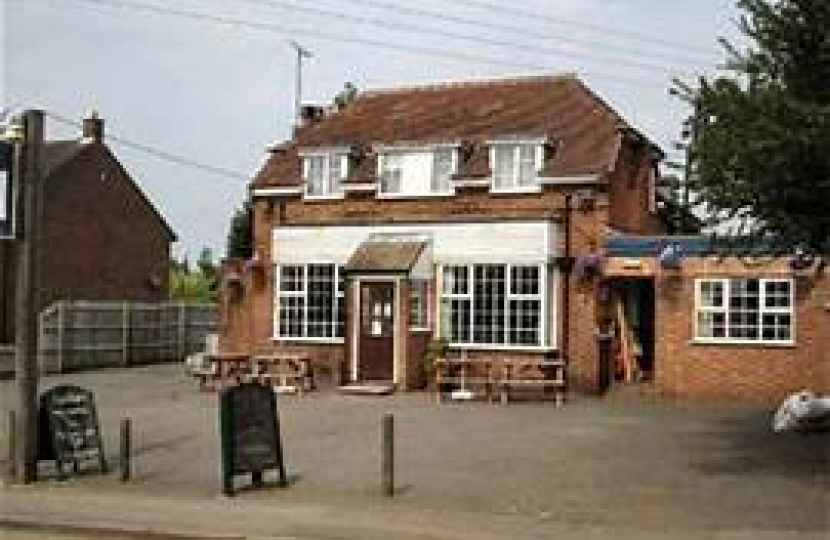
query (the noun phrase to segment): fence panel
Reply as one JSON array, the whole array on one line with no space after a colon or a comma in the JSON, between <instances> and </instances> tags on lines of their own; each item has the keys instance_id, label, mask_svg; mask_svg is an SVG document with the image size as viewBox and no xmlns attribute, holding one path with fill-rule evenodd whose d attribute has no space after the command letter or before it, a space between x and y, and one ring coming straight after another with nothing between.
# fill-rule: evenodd
<instances>
[{"instance_id":1,"label":"fence panel","mask_svg":"<svg viewBox=\"0 0 830 540\"><path fill-rule=\"evenodd\" d=\"M166 303L82 302L59 302L44 310L40 317L40 338L39 342L41 369L48 373L66 372L101 367L140 365L158 362L182 360L185 356L203 349L206 334L215 332L218 326L218 316L216 306L208 304Z\"/></svg>"}]
</instances>

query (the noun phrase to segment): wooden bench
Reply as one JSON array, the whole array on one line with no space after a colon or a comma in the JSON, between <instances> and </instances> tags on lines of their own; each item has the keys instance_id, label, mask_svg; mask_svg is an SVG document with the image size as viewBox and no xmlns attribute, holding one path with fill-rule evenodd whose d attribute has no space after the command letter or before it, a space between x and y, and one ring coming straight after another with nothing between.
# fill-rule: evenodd
<instances>
[{"instance_id":1,"label":"wooden bench","mask_svg":"<svg viewBox=\"0 0 830 540\"><path fill-rule=\"evenodd\" d=\"M508 403L511 389L526 388L533 388L545 391L554 389L556 405L561 406L564 402L564 393L566 385L565 364L561 359L550 360L528 359L508 359L502 360L497 382L502 403Z\"/></svg>"}]
</instances>

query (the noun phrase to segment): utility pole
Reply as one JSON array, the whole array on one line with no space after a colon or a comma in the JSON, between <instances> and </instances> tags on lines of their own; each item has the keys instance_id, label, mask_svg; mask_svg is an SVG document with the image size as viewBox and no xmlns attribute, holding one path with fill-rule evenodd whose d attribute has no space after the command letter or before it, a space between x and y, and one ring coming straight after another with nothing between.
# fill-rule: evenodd
<instances>
[{"instance_id":1,"label":"utility pole","mask_svg":"<svg viewBox=\"0 0 830 540\"><path fill-rule=\"evenodd\" d=\"M20 204L17 216L20 224L17 252L17 282L15 302L15 329L16 377L18 388L18 406L19 416L15 462L18 483L28 483L35 481L37 476L38 400L38 380L39 374L37 337L38 331L38 297L40 241L38 232L42 221L42 187L40 166L41 150L43 143L43 111L29 110L24 113L24 143L18 146L15 159L16 174Z\"/></svg>"},{"instance_id":2,"label":"utility pole","mask_svg":"<svg viewBox=\"0 0 830 540\"><path fill-rule=\"evenodd\" d=\"M295 85L295 125L299 127L301 120L302 92L302 63L304 58L310 58L314 55L309 50L303 47L297 42L291 39L289 43L295 51L297 56L296 62Z\"/></svg>"}]
</instances>

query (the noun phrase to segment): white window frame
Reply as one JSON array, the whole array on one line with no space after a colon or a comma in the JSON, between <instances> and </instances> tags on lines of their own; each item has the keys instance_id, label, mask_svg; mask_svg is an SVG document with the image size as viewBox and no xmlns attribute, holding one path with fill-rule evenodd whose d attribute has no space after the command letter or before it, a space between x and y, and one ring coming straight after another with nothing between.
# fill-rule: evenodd
<instances>
[{"instance_id":1,"label":"white window frame","mask_svg":"<svg viewBox=\"0 0 830 540\"><path fill-rule=\"evenodd\" d=\"M467 276L467 293L454 293L446 289L442 283L440 289L439 307L442 324L440 331L443 337L449 338L449 313L444 310L445 301L460 300L468 300L470 317L468 333L470 341L450 341L449 346L454 347L460 347L495 349L529 349L540 350L549 348L549 338L547 334L548 288L546 266L542 264L480 263L476 264L446 264L442 266L440 274L442 280L452 267L466 268ZM503 343L487 343L475 341L475 315L476 311L475 294L475 266L492 265L505 267L505 290L502 314L503 318L502 325L504 335ZM539 305L538 342L533 344L515 343L510 343L510 303L514 301L530 300L537 301ZM511 286L514 269L520 267L532 267L537 268L539 294L532 294L512 293Z\"/></svg>"},{"instance_id":2,"label":"white window frame","mask_svg":"<svg viewBox=\"0 0 830 540\"><path fill-rule=\"evenodd\" d=\"M453 175L457 173L458 169L458 153L457 148L450 146L441 146L433 148L431 155L430 182L430 186L429 195L452 195L454 191L452 180ZM436 189L436 154L439 152L450 152L450 170L447 182L447 189L442 190Z\"/></svg>"},{"instance_id":3,"label":"white window frame","mask_svg":"<svg viewBox=\"0 0 830 540\"><path fill-rule=\"evenodd\" d=\"M377 168L376 172L378 180L377 189L377 195L381 198L404 198L437 197L449 196L455 194L452 182L452 175L458 171L458 155L457 146L453 144L439 144L428 146L398 146L378 147L377 152ZM406 167L405 162L407 156L413 154L429 154L430 164L429 188L423 192L410 192L405 189L404 180ZM449 151L451 158L451 165L450 176L446 190L434 190L435 180L435 166L436 152ZM384 184L382 178L387 165L387 160L389 155L396 155L400 161L399 168L400 175L398 191L391 191L384 189Z\"/></svg>"},{"instance_id":4,"label":"white window frame","mask_svg":"<svg viewBox=\"0 0 830 540\"><path fill-rule=\"evenodd\" d=\"M724 277L720 278L699 278L695 280L695 303L693 315L693 342L700 343L751 345L757 346L776 345L790 346L795 344L796 327L795 282L792 278L777 277L771 278L736 277ZM754 280L759 281L758 335L757 339L730 337L730 303L732 281L741 280ZM764 326L763 321L764 315L788 315L790 319L790 338L785 340L764 338L763 332ZM704 312L724 314L724 337L707 337L700 334L699 314ZM789 291L789 307L766 307L767 283L787 283ZM701 306L703 283L718 283L722 286L723 297L721 306Z\"/></svg>"},{"instance_id":5,"label":"white window frame","mask_svg":"<svg viewBox=\"0 0 830 540\"><path fill-rule=\"evenodd\" d=\"M535 140L530 141L524 140L507 140L503 141L489 141L489 160L491 173L490 188L492 193L535 193L541 190L540 173L543 163L543 143ZM512 171L510 186L496 186L496 150L512 147ZM532 147L534 151L534 175L532 183L527 185L519 185L521 170L521 148Z\"/></svg>"},{"instance_id":6,"label":"white window frame","mask_svg":"<svg viewBox=\"0 0 830 540\"><path fill-rule=\"evenodd\" d=\"M378 154L377 172L378 180L378 192L380 195L393 196L401 196L403 185L403 162L405 154L403 150L390 149ZM393 155L398 161L397 171L399 176L398 179L398 191L391 191L385 189L383 178L384 173L387 169L389 160Z\"/></svg>"},{"instance_id":7,"label":"white window frame","mask_svg":"<svg viewBox=\"0 0 830 540\"><path fill-rule=\"evenodd\" d=\"M309 199L335 199L342 198L344 193L343 186L343 182L346 178L348 174L348 150L338 150L312 151L307 151L300 154L302 166L302 175L305 197ZM310 193L309 169L310 169L309 159L323 159L322 186L322 193L316 194ZM333 162L339 159L340 175L335 179L331 174Z\"/></svg>"},{"instance_id":8,"label":"white window frame","mask_svg":"<svg viewBox=\"0 0 830 540\"><path fill-rule=\"evenodd\" d=\"M409 327L411 331L420 331L418 332L428 331L430 327L430 314L431 312L429 298L429 280L410 280L410 297L409 301L410 315L410 322ZM418 310L423 317L422 324L413 324L412 311L413 292L415 292L415 286L419 287L419 303Z\"/></svg>"},{"instance_id":9,"label":"white window frame","mask_svg":"<svg viewBox=\"0 0 830 540\"><path fill-rule=\"evenodd\" d=\"M345 286L341 288L341 277L344 272L343 266L337 263L323 262L315 262L311 263L298 263L276 264L273 309L273 339L283 341L301 341L331 343L343 343L345 338L345 315L341 325L337 323L341 305L345 302ZM309 337L308 332L309 306L309 266L334 266L334 304L332 308L332 317L331 326L334 336L317 336ZM302 328L302 336L282 335L280 329L280 308L281 298L296 297L304 298ZM297 267L303 267L302 291L282 291L282 274L284 266ZM342 328L343 335L337 336L338 327Z\"/></svg>"}]
</instances>

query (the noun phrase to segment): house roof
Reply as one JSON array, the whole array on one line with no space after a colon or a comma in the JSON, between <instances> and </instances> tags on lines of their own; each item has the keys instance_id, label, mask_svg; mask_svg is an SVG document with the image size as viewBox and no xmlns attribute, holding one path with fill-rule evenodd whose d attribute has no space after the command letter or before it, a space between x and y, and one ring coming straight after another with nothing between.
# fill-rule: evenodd
<instances>
[{"instance_id":1,"label":"house roof","mask_svg":"<svg viewBox=\"0 0 830 540\"><path fill-rule=\"evenodd\" d=\"M100 146L122 169L124 168L104 143L93 143L82 140L56 140L54 141L45 141L41 148L40 160L41 174L44 179L51 177L62 167L72 161L88 148ZM139 196L151 210L168 233L173 242L177 239L176 233L143 191L125 170L125 175L130 181Z\"/></svg>"},{"instance_id":2,"label":"house roof","mask_svg":"<svg viewBox=\"0 0 830 540\"><path fill-rule=\"evenodd\" d=\"M64 164L70 161L84 149L84 145L80 142L76 140L60 140L58 141L48 141L44 143L41 149L41 172L44 178L49 176Z\"/></svg>"},{"instance_id":3,"label":"house roof","mask_svg":"<svg viewBox=\"0 0 830 540\"><path fill-rule=\"evenodd\" d=\"M372 145L406 143L454 143L467 145L472 148L459 167L459 174L488 175L485 142L501 138L543 138L556 144L555 154L544 166L544 174L560 176L604 173L614 167L623 132L631 132L633 128L574 75L555 75L483 81L463 82L364 92L343 110L329 114L298 129L293 139L275 147L254 180L254 187L296 186L301 183L298 150L316 147L344 147L371 150ZM364 159L353 168L358 179L350 178L346 181L366 181L374 171L372 153L368 151L369 159Z\"/></svg>"},{"instance_id":4,"label":"house roof","mask_svg":"<svg viewBox=\"0 0 830 540\"><path fill-rule=\"evenodd\" d=\"M427 242L413 239L409 240L394 239L386 240L370 238L359 245L350 257L345 267L347 272L387 272L391 273L408 272L412 269L426 246Z\"/></svg>"}]
</instances>

